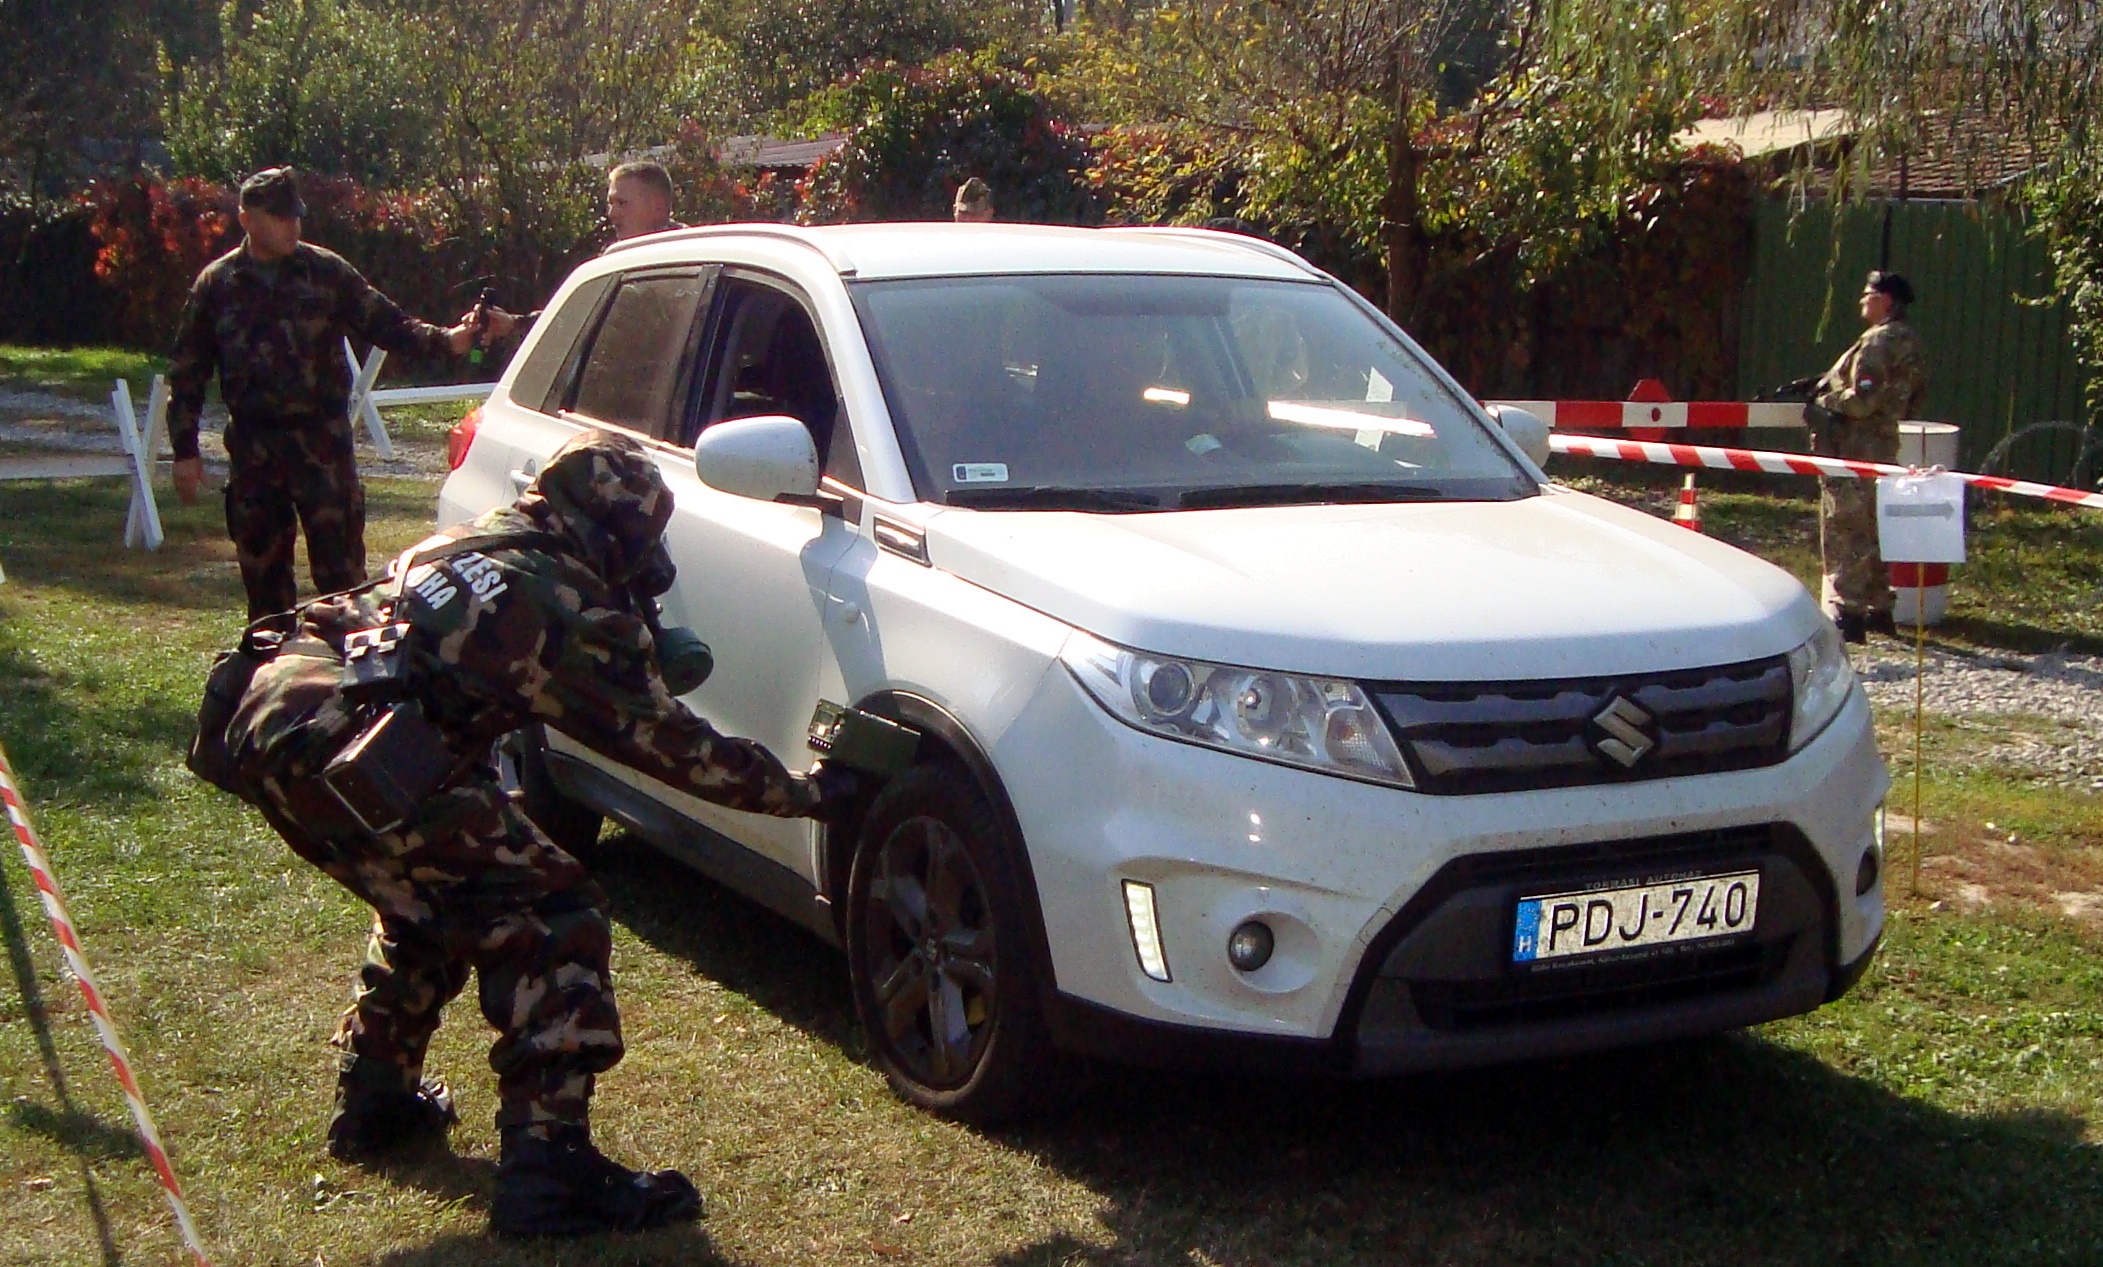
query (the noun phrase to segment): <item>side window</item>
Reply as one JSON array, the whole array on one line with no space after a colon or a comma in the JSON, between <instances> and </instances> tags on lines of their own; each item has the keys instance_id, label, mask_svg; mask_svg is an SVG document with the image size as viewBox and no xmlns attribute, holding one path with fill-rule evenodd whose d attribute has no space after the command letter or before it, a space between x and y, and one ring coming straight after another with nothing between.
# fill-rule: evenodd
<instances>
[{"instance_id":1,"label":"side window","mask_svg":"<svg viewBox=\"0 0 2103 1267\"><path fill-rule=\"evenodd\" d=\"M861 474L848 425L841 425L839 397L817 328L804 306L789 293L747 277L724 280L715 318L702 397L687 440L715 422L775 413L795 417L809 427L826 476L859 489Z\"/></svg>"},{"instance_id":2,"label":"side window","mask_svg":"<svg viewBox=\"0 0 2103 1267\"><path fill-rule=\"evenodd\" d=\"M541 317L542 329L530 355L514 377L511 396L517 404L552 415L562 408L582 335L590 326L617 277L609 275L581 284L560 308Z\"/></svg>"},{"instance_id":3,"label":"side window","mask_svg":"<svg viewBox=\"0 0 2103 1267\"><path fill-rule=\"evenodd\" d=\"M593 420L616 424L662 439L670 438L670 423L696 315L707 286L707 277L698 271L625 278L617 289L579 370L572 410Z\"/></svg>"}]
</instances>

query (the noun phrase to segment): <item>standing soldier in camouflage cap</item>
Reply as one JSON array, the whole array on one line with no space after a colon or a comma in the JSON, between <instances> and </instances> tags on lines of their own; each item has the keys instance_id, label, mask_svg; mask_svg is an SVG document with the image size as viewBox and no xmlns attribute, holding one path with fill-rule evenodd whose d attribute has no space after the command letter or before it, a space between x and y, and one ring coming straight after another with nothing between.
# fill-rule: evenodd
<instances>
[{"instance_id":1,"label":"standing soldier in camouflage cap","mask_svg":"<svg viewBox=\"0 0 2103 1267\"><path fill-rule=\"evenodd\" d=\"M352 586L365 577L364 494L356 470L348 408L351 377L340 348L349 334L394 353L462 355L476 334L469 318L446 330L403 314L339 255L299 240L305 208L289 168L271 168L252 175L240 188L242 245L205 267L193 284L171 359L169 424L176 492L184 504L194 503L202 477L197 430L207 384L216 370L230 418L225 438L230 463L225 512L253 619L292 608L297 594L292 565L296 526L303 523L314 584L324 594Z\"/></svg>"},{"instance_id":2,"label":"standing soldier in camouflage cap","mask_svg":"<svg viewBox=\"0 0 2103 1267\"><path fill-rule=\"evenodd\" d=\"M424 1055L442 1008L478 972L480 1010L500 1035L489 1055L499 1086L502 1151L490 1224L500 1234L534 1236L637 1230L698 1217L699 1196L677 1171L632 1172L597 1153L587 1123L595 1076L621 1060L624 1048L609 975L610 931L600 891L577 860L545 838L492 773L492 743L522 726L541 723L681 791L733 808L780 816L828 816L856 791L852 774L818 765L798 776L757 743L722 736L667 692L656 658L654 596L670 586L673 570L661 538L673 503L652 456L628 437L588 430L562 446L519 500L411 548L383 582L303 606L273 656L256 669L224 734L241 789L296 851L376 909L375 926L354 999L332 1042L344 1052L328 1149L342 1159L364 1159L443 1134L453 1115L442 1085L423 1080Z\"/></svg>"},{"instance_id":3,"label":"standing soldier in camouflage cap","mask_svg":"<svg viewBox=\"0 0 2103 1267\"><path fill-rule=\"evenodd\" d=\"M1871 271L1861 296L1859 312L1869 327L1817 382L1807 413L1815 451L1855 461L1894 463L1898 453L1898 423L1917 416L1925 397L1926 374L1920 340L1904 316L1915 295L1909 282L1897 273ZM1821 546L1824 576L1822 601L1848 641L1862 642L1870 629L1893 632L1893 595L1878 547L1874 480L1823 479L1821 503Z\"/></svg>"}]
</instances>

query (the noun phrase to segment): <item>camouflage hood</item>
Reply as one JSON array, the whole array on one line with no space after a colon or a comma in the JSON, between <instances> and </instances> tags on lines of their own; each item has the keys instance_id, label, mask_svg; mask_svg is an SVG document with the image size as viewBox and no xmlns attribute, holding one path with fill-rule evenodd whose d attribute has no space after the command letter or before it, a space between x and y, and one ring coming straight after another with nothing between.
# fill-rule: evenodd
<instances>
[{"instance_id":1,"label":"camouflage hood","mask_svg":"<svg viewBox=\"0 0 2103 1267\"><path fill-rule=\"evenodd\" d=\"M653 595L668 590L674 569L662 537L673 510L673 499L651 455L636 441L615 433L590 429L562 444L514 506L542 528L571 539L597 572L614 585L640 584Z\"/></svg>"}]
</instances>

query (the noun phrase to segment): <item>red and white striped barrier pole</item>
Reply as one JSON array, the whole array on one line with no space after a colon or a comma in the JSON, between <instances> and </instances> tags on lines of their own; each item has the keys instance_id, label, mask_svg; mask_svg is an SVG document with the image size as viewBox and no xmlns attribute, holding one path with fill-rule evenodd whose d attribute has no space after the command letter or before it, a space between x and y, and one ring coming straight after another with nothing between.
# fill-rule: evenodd
<instances>
[{"instance_id":1,"label":"red and white striped barrier pole","mask_svg":"<svg viewBox=\"0 0 2103 1267\"><path fill-rule=\"evenodd\" d=\"M1673 517L1673 522L1698 533L1702 531L1697 500L1696 476L1690 472L1685 476Z\"/></svg>"},{"instance_id":2,"label":"red and white striped barrier pole","mask_svg":"<svg viewBox=\"0 0 2103 1267\"><path fill-rule=\"evenodd\" d=\"M143 1146L157 1174L188 1252L199 1267L210 1267L175 1174L165 1152L104 999L98 989L53 872L32 825L4 749L0 747L0 795L67 964L78 985L125 1096Z\"/></svg>"},{"instance_id":3,"label":"red and white striped barrier pole","mask_svg":"<svg viewBox=\"0 0 2103 1267\"><path fill-rule=\"evenodd\" d=\"M1551 452L1580 456L1687 467L1865 479L1913 473L1912 468L1900 465L1864 462L1813 455L1550 434ZM1950 472L1974 487L2103 510L2103 493L1963 472Z\"/></svg>"}]
</instances>

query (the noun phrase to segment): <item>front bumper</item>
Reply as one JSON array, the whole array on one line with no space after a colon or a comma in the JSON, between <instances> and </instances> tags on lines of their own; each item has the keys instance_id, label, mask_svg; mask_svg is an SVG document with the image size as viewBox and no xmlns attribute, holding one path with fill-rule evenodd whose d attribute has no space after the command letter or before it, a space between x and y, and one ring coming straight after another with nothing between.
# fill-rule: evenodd
<instances>
[{"instance_id":1,"label":"front bumper","mask_svg":"<svg viewBox=\"0 0 2103 1267\"><path fill-rule=\"evenodd\" d=\"M1825 732L1788 761L1760 769L1601 787L1437 797L1308 773L1146 736L1105 715L1064 672L1053 671L992 750L1029 848L1056 985L1046 1002L1056 1041L1072 1050L1136 1061L1373 1073L1483 1063L1727 1029L1812 1010L1860 973L1882 932L1882 889L1854 893L1862 853L1876 847L1872 819L1888 783L1859 690ZM1636 963L1517 973L1504 957L1518 890L1751 865L1763 872L1760 917L1751 938ZM1172 980L1154 981L1139 970L1119 888L1124 878L1154 885ZM1223 952L1233 927L1258 916L1278 934L1274 960L1253 974L1233 970Z\"/></svg>"}]
</instances>

